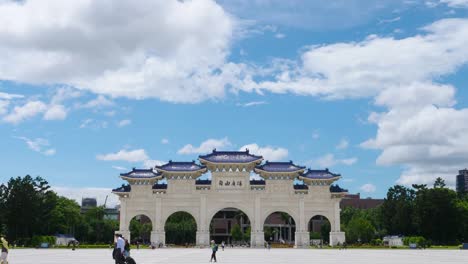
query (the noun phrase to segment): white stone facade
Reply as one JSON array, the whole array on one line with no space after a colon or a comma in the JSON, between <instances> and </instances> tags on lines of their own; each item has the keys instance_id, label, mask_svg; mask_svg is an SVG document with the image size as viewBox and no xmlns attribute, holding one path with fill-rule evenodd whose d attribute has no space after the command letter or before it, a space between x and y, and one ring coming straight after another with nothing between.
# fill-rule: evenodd
<instances>
[{"instance_id":1,"label":"white stone facade","mask_svg":"<svg viewBox=\"0 0 468 264\"><path fill-rule=\"evenodd\" d=\"M309 220L316 215L325 216L330 222L331 227L330 238L331 245L344 242L345 236L340 230L340 202L344 193L330 193L330 187L331 181L323 181L315 179L311 181L304 180L308 185L308 189L298 190L294 188L294 180L299 178L304 169L292 172L271 172L257 171L265 180L265 185L250 185L250 174L260 162L236 164L214 164L200 159L201 163L205 165L202 169L195 171L166 171L162 166L157 170L159 174L153 177L121 177L130 183L131 191L113 190L119 196L121 204L120 213L120 228L117 232L129 238L130 234L129 230L130 220L137 215L145 215L150 218L153 226L151 237L151 243L165 243L165 235L164 226L169 216L176 212L183 211L192 215L197 222L196 244L200 246L208 246L210 239L209 227L212 218L219 211L226 208L235 208L241 210L248 216L251 226L251 247L264 247L264 224L267 217L274 212L286 212L293 218L296 224L295 243L296 247L308 247L310 242L308 227ZM211 184L196 184L196 178L207 171L211 171ZM165 177L167 181L167 189L154 189L153 184Z\"/></svg>"}]
</instances>

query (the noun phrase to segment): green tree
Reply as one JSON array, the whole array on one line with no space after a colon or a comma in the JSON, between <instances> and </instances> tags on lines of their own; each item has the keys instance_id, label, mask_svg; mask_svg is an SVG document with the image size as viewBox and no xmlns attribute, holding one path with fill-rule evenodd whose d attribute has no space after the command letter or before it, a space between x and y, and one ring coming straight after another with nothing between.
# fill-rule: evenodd
<instances>
[{"instance_id":1,"label":"green tree","mask_svg":"<svg viewBox=\"0 0 468 264\"><path fill-rule=\"evenodd\" d=\"M243 234L241 229L239 225L237 224L235 224L231 229L231 235L233 240L236 241L241 241L243 237Z\"/></svg>"},{"instance_id":2,"label":"green tree","mask_svg":"<svg viewBox=\"0 0 468 264\"><path fill-rule=\"evenodd\" d=\"M176 212L169 217L166 222L165 226L166 238L166 242L170 244L184 245L187 244L194 244L196 241L196 235L197 225L195 220L192 215L186 212Z\"/></svg>"},{"instance_id":3,"label":"green tree","mask_svg":"<svg viewBox=\"0 0 468 264\"><path fill-rule=\"evenodd\" d=\"M24 177L11 178L6 185L4 184L0 185L1 202L3 225L7 232L8 237L10 241L16 241L20 239L30 238L35 235L46 235L53 231L50 226L49 221L51 213L57 202L57 196L55 192L51 191L47 181L40 177L33 178L28 175ZM20 241L18 242L25 243Z\"/></svg>"},{"instance_id":4,"label":"green tree","mask_svg":"<svg viewBox=\"0 0 468 264\"><path fill-rule=\"evenodd\" d=\"M70 234L75 235L75 228L82 220L81 212L80 211L80 207L76 201L63 197L58 197L57 202L54 208L52 209L49 220L51 228L55 233L66 234Z\"/></svg>"},{"instance_id":5,"label":"green tree","mask_svg":"<svg viewBox=\"0 0 468 264\"><path fill-rule=\"evenodd\" d=\"M371 222L360 216L354 216L350 221L346 229L346 239L350 242L352 243L360 241L363 243L367 243L371 241L373 238L375 233L375 229Z\"/></svg>"},{"instance_id":6,"label":"green tree","mask_svg":"<svg viewBox=\"0 0 468 264\"><path fill-rule=\"evenodd\" d=\"M395 185L388 190L386 198L382 206L382 222L383 228L388 231L389 234L394 235L411 235L415 234L415 226L412 219L412 216L414 212L414 201L416 192L412 189L399 185Z\"/></svg>"},{"instance_id":7,"label":"green tree","mask_svg":"<svg viewBox=\"0 0 468 264\"><path fill-rule=\"evenodd\" d=\"M247 227L244 233L243 238L244 241L249 242L251 238L251 227L249 227L251 226Z\"/></svg>"}]
</instances>

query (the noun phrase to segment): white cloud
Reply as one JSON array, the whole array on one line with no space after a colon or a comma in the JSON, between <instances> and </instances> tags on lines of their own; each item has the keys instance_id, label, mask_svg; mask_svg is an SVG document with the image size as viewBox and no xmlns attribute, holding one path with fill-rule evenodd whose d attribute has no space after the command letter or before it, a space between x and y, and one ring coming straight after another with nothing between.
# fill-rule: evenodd
<instances>
[{"instance_id":1,"label":"white cloud","mask_svg":"<svg viewBox=\"0 0 468 264\"><path fill-rule=\"evenodd\" d=\"M363 185L360 187L360 190L366 193L374 193L376 190L376 186L372 184L368 183Z\"/></svg>"},{"instance_id":2,"label":"white cloud","mask_svg":"<svg viewBox=\"0 0 468 264\"><path fill-rule=\"evenodd\" d=\"M29 149L47 156L51 156L55 154L56 150L52 148L49 148L50 144L48 140L42 138L30 139L26 137L14 137L16 138L24 141L27 145Z\"/></svg>"},{"instance_id":3,"label":"white cloud","mask_svg":"<svg viewBox=\"0 0 468 264\"><path fill-rule=\"evenodd\" d=\"M100 108L113 106L114 104L115 103L104 96L100 95L98 97L87 102L83 104L77 104L77 107L80 108L84 108L95 109Z\"/></svg>"},{"instance_id":4,"label":"white cloud","mask_svg":"<svg viewBox=\"0 0 468 264\"><path fill-rule=\"evenodd\" d=\"M95 120L90 118L82 121L79 127L82 128L87 128L96 129L107 128L108 124L107 121L103 121Z\"/></svg>"},{"instance_id":5,"label":"white cloud","mask_svg":"<svg viewBox=\"0 0 468 264\"><path fill-rule=\"evenodd\" d=\"M113 166L111 167L117 170L126 171L128 171L128 169L124 167L118 166Z\"/></svg>"},{"instance_id":6,"label":"white cloud","mask_svg":"<svg viewBox=\"0 0 468 264\"><path fill-rule=\"evenodd\" d=\"M226 62L231 41L238 22L213 0L188 1L99 1L29 0L20 2L14 1L3 1L0 8L0 78L16 81L32 83L63 83L100 94L114 97L145 98L156 98L172 102L197 102L212 98L221 98L224 94L225 85L236 82L240 66Z\"/></svg>"},{"instance_id":7,"label":"white cloud","mask_svg":"<svg viewBox=\"0 0 468 264\"><path fill-rule=\"evenodd\" d=\"M75 200L80 206L83 198L96 198L98 205L103 205L107 198L107 202L106 207L111 208L115 207L116 205L120 204L117 195L112 194L112 189L110 188L81 187L83 188L77 187L52 186L52 190L54 190L58 195L66 197Z\"/></svg>"},{"instance_id":8,"label":"white cloud","mask_svg":"<svg viewBox=\"0 0 468 264\"><path fill-rule=\"evenodd\" d=\"M262 155L265 160L274 161L280 161L286 159L288 156L288 150L284 148L267 146L261 147L257 144L255 143L254 143L242 146L239 150L242 151L249 149L250 153L257 155Z\"/></svg>"},{"instance_id":9,"label":"white cloud","mask_svg":"<svg viewBox=\"0 0 468 264\"><path fill-rule=\"evenodd\" d=\"M15 106L11 112L3 118L3 121L14 124L17 124L27 119L29 119L47 110L47 105L40 101L30 101L21 106Z\"/></svg>"},{"instance_id":10,"label":"white cloud","mask_svg":"<svg viewBox=\"0 0 468 264\"><path fill-rule=\"evenodd\" d=\"M147 169L150 169L156 167L154 166L159 166L165 164L166 162L159 160L145 160L143 163L143 167Z\"/></svg>"},{"instance_id":11,"label":"white cloud","mask_svg":"<svg viewBox=\"0 0 468 264\"><path fill-rule=\"evenodd\" d=\"M103 154L98 155L95 157L99 160L110 161L117 161L138 162L142 162L149 159L149 158L144 149L138 149L134 150L121 150L115 153Z\"/></svg>"},{"instance_id":12,"label":"white cloud","mask_svg":"<svg viewBox=\"0 0 468 264\"><path fill-rule=\"evenodd\" d=\"M162 140L161 138L161 143L164 144L169 144L170 143L169 140L170 139L164 138Z\"/></svg>"},{"instance_id":13,"label":"white cloud","mask_svg":"<svg viewBox=\"0 0 468 264\"><path fill-rule=\"evenodd\" d=\"M67 116L67 109L62 105L52 105L48 107L44 114L44 120L64 120Z\"/></svg>"},{"instance_id":14,"label":"white cloud","mask_svg":"<svg viewBox=\"0 0 468 264\"><path fill-rule=\"evenodd\" d=\"M332 167L336 165L352 165L356 163L358 159L354 157L350 158L340 159L336 159L334 155L332 154L327 154L313 161L307 162L307 163L312 165L316 165L321 168L328 168Z\"/></svg>"},{"instance_id":15,"label":"white cloud","mask_svg":"<svg viewBox=\"0 0 468 264\"><path fill-rule=\"evenodd\" d=\"M348 148L349 144L349 141L347 139L343 138L343 140L342 138L336 147L338 149L344 149Z\"/></svg>"},{"instance_id":16,"label":"white cloud","mask_svg":"<svg viewBox=\"0 0 468 264\"><path fill-rule=\"evenodd\" d=\"M468 7L468 0L440 0L441 3L444 3L451 7L458 8L464 8Z\"/></svg>"},{"instance_id":17,"label":"white cloud","mask_svg":"<svg viewBox=\"0 0 468 264\"><path fill-rule=\"evenodd\" d=\"M396 22L402 19L400 18L402 17L394 17L396 18L388 19L383 19L379 21L379 24L383 24Z\"/></svg>"},{"instance_id":18,"label":"white cloud","mask_svg":"<svg viewBox=\"0 0 468 264\"><path fill-rule=\"evenodd\" d=\"M119 121L118 126L119 127L123 127L131 124L131 120L127 119Z\"/></svg>"},{"instance_id":19,"label":"white cloud","mask_svg":"<svg viewBox=\"0 0 468 264\"><path fill-rule=\"evenodd\" d=\"M229 141L227 137L219 139L209 139L201 143L199 147L195 147L191 144L188 144L178 150L177 154L199 154L211 152L214 149L223 149L232 145L230 141Z\"/></svg>"},{"instance_id":20,"label":"white cloud","mask_svg":"<svg viewBox=\"0 0 468 264\"><path fill-rule=\"evenodd\" d=\"M0 99L4 99L9 100L13 99L22 98L25 96L17 94L12 94L8 93L0 92Z\"/></svg>"},{"instance_id":21,"label":"white cloud","mask_svg":"<svg viewBox=\"0 0 468 264\"><path fill-rule=\"evenodd\" d=\"M253 102L249 102L242 104L241 103L237 104L238 106L249 107L254 106L267 104L267 102L265 101L251 101Z\"/></svg>"}]
</instances>

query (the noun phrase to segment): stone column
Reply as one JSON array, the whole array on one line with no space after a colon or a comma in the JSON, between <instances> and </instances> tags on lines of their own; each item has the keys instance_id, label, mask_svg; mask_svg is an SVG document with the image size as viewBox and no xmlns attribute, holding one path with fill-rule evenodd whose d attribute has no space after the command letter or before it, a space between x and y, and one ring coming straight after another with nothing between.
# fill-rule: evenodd
<instances>
[{"instance_id":1,"label":"stone column","mask_svg":"<svg viewBox=\"0 0 468 264\"><path fill-rule=\"evenodd\" d=\"M338 245L338 243L342 244L345 240L345 232L341 232L340 229L340 222L341 224L340 217L340 210L341 212L340 205L340 198L335 201L334 207L334 211L333 222L331 227L331 231L329 235L329 241L330 246L334 246Z\"/></svg>"},{"instance_id":2,"label":"stone column","mask_svg":"<svg viewBox=\"0 0 468 264\"><path fill-rule=\"evenodd\" d=\"M121 206L120 209L119 229L118 231L115 231L115 234L120 234L124 237L128 239L130 242L130 236L129 225L127 221L127 198L123 197L119 197Z\"/></svg>"},{"instance_id":3,"label":"stone column","mask_svg":"<svg viewBox=\"0 0 468 264\"><path fill-rule=\"evenodd\" d=\"M250 219L251 223L251 247L255 247L260 248L264 247L264 237L263 224L263 220L261 214L261 203L260 196L256 195L255 199L254 208L254 212L253 219Z\"/></svg>"},{"instance_id":4,"label":"stone column","mask_svg":"<svg viewBox=\"0 0 468 264\"><path fill-rule=\"evenodd\" d=\"M203 231L197 231L196 234L196 245L200 247L205 247L210 245L210 236L209 231L205 230Z\"/></svg>"},{"instance_id":5,"label":"stone column","mask_svg":"<svg viewBox=\"0 0 468 264\"><path fill-rule=\"evenodd\" d=\"M199 218L196 235L196 245L202 247L209 246L210 242L209 225L207 219L206 199L206 195L201 195L200 200L200 207Z\"/></svg>"},{"instance_id":6,"label":"stone column","mask_svg":"<svg viewBox=\"0 0 468 264\"><path fill-rule=\"evenodd\" d=\"M161 244L162 242L162 245L165 245L165 232L160 230L158 231L152 231L151 233L151 237L150 239L152 244L156 245L157 246Z\"/></svg>"},{"instance_id":7,"label":"stone column","mask_svg":"<svg viewBox=\"0 0 468 264\"><path fill-rule=\"evenodd\" d=\"M298 226L296 222L295 243L296 248L305 248L309 247L310 243L310 236L308 230L307 232L306 224L304 204L304 197L299 198L299 213Z\"/></svg>"},{"instance_id":8,"label":"stone column","mask_svg":"<svg viewBox=\"0 0 468 264\"><path fill-rule=\"evenodd\" d=\"M165 235L164 224L162 221L162 198L158 197L155 200L155 214L153 220L153 229L151 233L151 238L150 236L151 243L157 246L161 244L165 246Z\"/></svg>"}]
</instances>

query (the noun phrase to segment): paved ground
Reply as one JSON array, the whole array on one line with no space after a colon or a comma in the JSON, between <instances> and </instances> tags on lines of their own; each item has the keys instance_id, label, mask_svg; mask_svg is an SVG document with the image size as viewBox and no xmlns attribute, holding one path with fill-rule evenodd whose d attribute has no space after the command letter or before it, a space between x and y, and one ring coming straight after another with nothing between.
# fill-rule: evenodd
<instances>
[{"instance_id":1,"label":"paved ground","mask_svg":"<svg viewBox=\"0 0 468 264\"><path fill-rule=\"evenodd\" d=\"M271 249L270 251L262 249L228 249L218 252L218 262L243 264L256 263L276 263L287 264L310 263L324 264L328 263L349 264L353 263L374 264L381 263L402 264L409 263L413 264L422 263L426 264L433 263L468 263L468 250L367 250L351 249L347 250L311 249ZM14 264L87 264L91 263L108 264L114 263L111 257L111 249L79 249L75 251L64 249L14 249L10 251L9 263ZM159 249L153 250L145 249L143 250L132 250L132 255L138 264L165 263L208 263L211 249Z\"/></svg>"}]
</instances>

